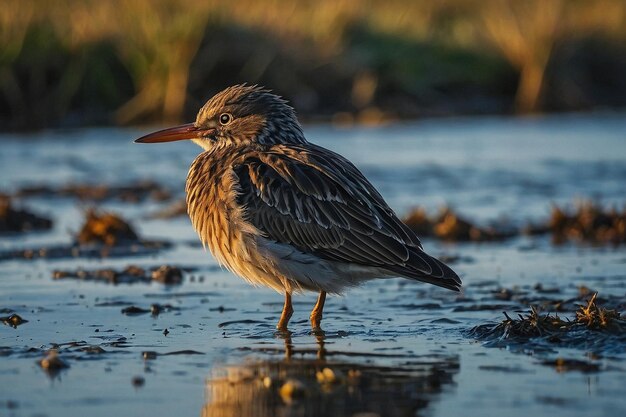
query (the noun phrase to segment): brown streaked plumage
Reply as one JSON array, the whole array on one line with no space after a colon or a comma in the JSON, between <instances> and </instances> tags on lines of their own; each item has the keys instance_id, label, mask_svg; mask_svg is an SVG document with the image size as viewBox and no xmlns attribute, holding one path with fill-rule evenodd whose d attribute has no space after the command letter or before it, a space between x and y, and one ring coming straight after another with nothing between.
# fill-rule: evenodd
<instances>
[{"instance_id":1,"label":"brown streaked plumage","mask_svg":"<svg viewBox=\"0 0 626 417\"><path fill-rule=\"evenodd\" d=\"M186 185L188 213L199 237L221 264L254 285L265 285L285 294L285 305L277 328L285 330L292 313L291 294L305 290L318 291L320 295L311 315L311 325L319 329L326 293L339 293L368 279L400 276L418 280L459 292L462 283L456 273L443 263L425 253L417 236L401 222L379 193L352 163L338 154L307 141L294 112L285 100L260 87L238 85L226 89L209 100L199 112L195 122L146 135L135 142L146 143L191 139L205 150L191 164Z\"/></svg>"}]
</instances>

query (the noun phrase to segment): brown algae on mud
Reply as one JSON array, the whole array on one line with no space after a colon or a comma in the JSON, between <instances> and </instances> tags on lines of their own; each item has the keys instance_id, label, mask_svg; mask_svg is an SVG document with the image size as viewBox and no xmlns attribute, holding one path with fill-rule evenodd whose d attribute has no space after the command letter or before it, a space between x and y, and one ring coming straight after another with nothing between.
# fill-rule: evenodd
<instances>
[{"instance_id":1,"label":"brown algae on mud","mask_svg":"<svg viewBox=\"0 0 626 417\"><path fill-rule=\"evenodd\" d=\"M38 230L46 230L51 229L53 222L49 219L33 213L25 209L16 209L13 205L11 199L7 196L0 194L0 233L11 233L26 232Z\"/></svg>"},{"instance_id":2,"label":"brown algae on mud","mask_svg":"<svg viewBox=\"0 0 626 417\"><path fill-rule=\"evenodd\" d=\"M484 342L485 346L494 347L506 347L515 350L551 350L558 347L564 347L582 349L599 354L626 354L626 320L620 316L619 312L601 307L596 304L597 294L594 294L584 306L580 306L572 320L562 318L557 314L541 314L535 307L531 307L531 311L525 315L519 314L517 318L512 318L504 311L505 319L496 325L490 324L483 324L470 329L469 335Z\"/></svg>"},{"instance_id":3,"label":"brown algae on mud","mask_svg":"<svg viewBox=\"0 0 626 417\"><path fill-rule=\"evenodd\" d=\"M0 252L0 261L18 259L35 259L94 258L116 257L132 255L136 256L152 254L172 246L169 241L145 240L140 238L131 223L119 215L90 208L85 213L85 220L80 230L75 236L74 242L70 244L62 244L23 249L11 249ZM159 273L156 279L168 279L163 274Z\"/></svg>"},{"instance_id":4,"label":"brown algae on mud","mask_svg":"<svg viewBox=\"0 0 626 417\"><path fill-rule=\"evenodd\" d=\"M527 225L520 228L505 224L498 224L494 226L482 227L461 216L449 207L444 206L437 215L429 216L424 208L418 207L412 210L402 220L421 237L434 237L442 240L459 242L470 241L499 241L522 235L538 235L551 234L553 243L560 244L570 241L600 245L606 244L619 245L626 243L626 208L620 209L603 207L601 203L590 200L583 200L571 206L561 206L553 205L550 217L541 223Z\"/></svg>"},{"instance_id":5,"label":"brown algae on mud","mask_svg":"<svg viewBox=\"0 0 626 417\"><path fill-rule=\"evenodd\" d=\"M110 269L112 268L90 270L78 269L73 271L67 270L54 270L52 274L54 280L75 279L87 281L100 281L115 284L128 284L157 282L168 285L180 285L183 281L183 269L175 266L165 265L148 269L133 265L130 265L125 268L120 270ZM186 271L190 271L194 268L185 268Z\"/></svg>"},{"instance_id":6,"label":"brown algae on mud","mask_svg":"<svg viewBox=\"0 0 626 417\"><path fill-rule=\"evenodd\" d=\"M133 316L146 314L150 313L151 315L156 317L163 312L177 311L181 309L170 304L165 304L163 305L154 303L156 304L151 304L149 309L138 307L133 305L126 307L121 310L121 313L128 316Z\"/></svg>"},{"instance_id":7,"label":"brown algae on mud","mask_svg":"<svg viewBox=\"0 0 626 417\"><path fill-rule=\"evenodd\" d=\"M525 232L529 234L536 234L551 233L554 244L561 244L568 241L618 245L626 243L626 207L620 210L614 207L610 208L603 207L600 203L589 200L584 200L575 204L573 208L567 206L563 207L553 206L550 218L545 224L528 226Z\"/></svg>"},{"instance_id":8,"label":"brown algae on mud","mask_svg":"<svg viewBox=\"0 0 626 417\"><path fill-rule=\"evenodd\" d=\"M405 223L421 237L434 237L448 241L495 241L507 239L516 235L515 231L509 228L499 227L480 227L472 223L468 220L460 216L449 207L445 207L441 209L438 215L433 216L429 216L424 208L419 207L412 210L402 221Z\"/></svg>"},{"instance_id":9,"label":"brown algae on mud","mask_svg":"<svg viewBox=\"0 0 626 417\"><path fill-rule=\"evenodd\" d=\"M101 212L93 208L89 208L85 215L85 221L77 235L76 239L79 244L88 244L97 243L109 246L114 246L123 242L135 242L140 239L131 224L118 215L106 212Z\"/></svg>"},{"instance_id":10,"label":"brown algae on mud","mask_svg":"<svg viewBox=\"0 0 626 417\"><path fill-rule=\"evenodd\" d=\"M44 259L49 260L89 258L108 258L134 256L152 255L157 253L172 246L171 242L163 241L151 241L143 240L114 246L96 244L92 245L86 245L70 244L45 246L22 249L12 249L0 251L0 262L10 260L27 260Z\"/></svg>"}]
</instances>

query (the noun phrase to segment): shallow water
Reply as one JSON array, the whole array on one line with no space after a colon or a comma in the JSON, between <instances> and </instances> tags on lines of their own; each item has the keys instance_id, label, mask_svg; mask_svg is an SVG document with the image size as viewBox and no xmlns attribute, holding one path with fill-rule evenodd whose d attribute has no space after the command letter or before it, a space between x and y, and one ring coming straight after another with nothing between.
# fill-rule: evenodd
<instances>
[{"instance_id":1,"label":"shallow water","mask_svg":"<svg viewBox=\"0 0 626 417\"><path fill-rule=\"evenodd\" d=\"M282 306L282 297L268 289L254 288L220 268L199 245L187 219L149 220L144 216L168 203L149 201L133 204L110 200L101 206L121 213L138 227L141 237L173 241L173 248L149 255L94 259L80 258L24 260L16 259L0 262L0 316L13 311L29 321L18 327L0 326L0 415L18 416L201 415L350 415L367 411L385 415L449 415L514 416L566 414L572 416L625 414L626 400L622 394L626 375L626 346L590 355L594 349L551 348L534 350L489 348L467 334L474 326L503 319L502 310L512 315L527 311L527 306L494 297L500 287L532 292L535 284L561 290L553 297L563 299L577 296L579 285L585 285L605 296L626 298L626 252L620 248L551 245L547 237L521 238L494 244L446 244L424 239L425 249L434 255L457 255L462 258L451 266L464 278L465 290L462 296L402 279L375 281L328 300L323 323L325 337L310 334L307 318L316 296L296 297L290 337L273 332ZM568 203L576 197L595 197L607 204L626 204L626 118L622 115L579 115L532 119L484 118L428 121L371 129L338 130L320 125L305 128L309 139L343 154L358 165L400 215L417 204L433 210L446 202L482 224L503 217L517 225L547 217L551 203ZM26 185L88 182L121 184L138 179L152 179L182 196L186 170L199 149L189 143L147 146L130 143L142 130L94 129L0 137L0 190L10 192ZM56 226L49 232L0 237L0 250L68 244L81 223L85 203L61 197L31 197L20 203L53 218ZM100 282L52 279L53 269L123 268L131 264L147 267L172 264L190 268L180 286L156 284L111 285ZM50 375L36 364L53 344L59 344L59 353L70 367ZM563 358L598 364L599 372L563 371L542 362ZM175 307L158 315L124 315L120 310L131 305L149 309L153 303ZM329 367L336 379L319 382L315 373ZM279 389L290 380L300 384L290 397Z\"/></svg>"}]
</instances>

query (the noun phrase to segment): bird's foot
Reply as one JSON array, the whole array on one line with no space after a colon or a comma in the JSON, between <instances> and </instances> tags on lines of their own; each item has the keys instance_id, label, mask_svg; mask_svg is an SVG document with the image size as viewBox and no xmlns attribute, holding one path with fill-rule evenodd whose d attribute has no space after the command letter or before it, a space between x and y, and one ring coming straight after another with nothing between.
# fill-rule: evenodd
<instances>
[{"instance_id":1,"label":"bird's foot","mask_svg":"<svg viewBox=\"0 0 626 417\"><path fill-rule=\"evenodd\" d=\"M317 338L324 338L325 336L325 331L319 326L313 326L311 330L310 334L316 337Z\"/></svg>"},{"instance_id":2,"label":"bird's foot","mask_svg":"<svg viewBox=\"0 0 626 417\"><path fill-rule=\"evenodd\" d=\"M275 332L274 331L274 336L278 338L286 339L290 339L292 334L292 332L285 327L286 328L278 328L278 326Z\"/></svg>"}]
</instances>

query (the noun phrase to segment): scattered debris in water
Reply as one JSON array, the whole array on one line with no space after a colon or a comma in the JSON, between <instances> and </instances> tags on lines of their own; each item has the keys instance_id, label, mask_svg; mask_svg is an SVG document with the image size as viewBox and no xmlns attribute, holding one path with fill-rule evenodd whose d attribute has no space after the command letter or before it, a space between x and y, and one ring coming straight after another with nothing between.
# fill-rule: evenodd
<instances>
[{"instance_id":1,"label":"scattered debris in water","mask_svg":"<svg viewBox=\"0 0 626 417\"><path fill-rule=\"evenodd\" d=\"M153 241L141 240L143 241L129 242L112 246L104 246L100 244L90 245L84 245L72 244L37 247L22 249L12 249L0 251L0 261L13 260L27 260L42 259L53 260L75 258L106 258L150 255L171 247L172 243L165 241Z\"/></svg>"},{"instance_id":2,"label":"scattered debris in water","mask_svg":"<svg viewBox=\"0 0 626 417\"><path fill-rule=\"evenodd\" d=\"M537 235L552 234L553 243L560 244L569 241L619 245L626 243L626 209L605 208L589 199L575 204L574 208L553 206L552 213L549 219L542 223L528 225L520 229L507 224L485 227L480 227L460 216L448 207L444 207L436 216L429 216L424 208L418 207L409 212L403 221L421 237L434 237L448 241L499 241L521 235Z\"/></svg>"},{"instance_id":3,"label":"scattered debris in water","mask_svg":"<svg viewBox=\"0 0 626 417\"><path fill-rule=\"evenodd\" d=\"M455 307L455 311L504 310L510 310L518 305L525 309L533 306L539 311L562 312L568 312L573 313L579 309L581 302L585 302L596 292L585 286L577 287L576 295L565 298L562 298L565 288L550 287L546 288L539 284L508 288L498 287L491 289L480 290L480 292L493 299L509 303L508 305L503 303L497 304L485 304L483 309L480 303L474 302L470 304L462 302L465 300L459 300L460 306ZM596 299L596 302L602 304L605 308L620 311L626 308L626 300L622 297L612 295L608 295ZM567 292L572 291L569 288Z\"/></svg>"},{"instance_id":4,"label":"scattered debris in water","mask_svg":"<svg viewBox=\"0 0 626 417\"><path fill-rule=\"evenodd\" d=\"M171 194L169 190L157 183L152 181L141 181L123 185L81 184L70 184L58 187L46 185L40 186L23 187L16 192L14 196L21 197L68 197L77 198L84 201L91 201L100 202L108 200L119 200L132 203L143 201L147 199L151 199L155 201L165 201L171 199Z\"/></svg>"},{"instance_id":5,"label":"scattered debris in water","mask_svg":"<svg viewBox=\"0 0 626 417\"><path fill-rule=\"evenodd\" d=\"M144 360L152 360L156 359L159 354L157 352L153 351L145 351L141 353Z\"/></svg>"},{"instance_id":6,"label":"scattered debris in water","mask_svg":"<svg viewBox=\"0 0 626 417\"><path fill-rule=\"evenodd\" d=\"M48 219L32 213L24 209L18 209L14 208L10 198L0 194L0 233L9 233L26 232L36 230L46 230L52 228L52 221Z\"/></svg>"},{"instance_id":7,"label":"scattered debris in water","mask_svg":"<svg viewBox=\"0 0 626 417\"><path fill-rule=\"evenodd\" d=\"M615 208L604 208L598 203L588 200L584 200L575 204L574 208L553 206L551 217L546 223L538 225L531 225L525 228L525 233L533 235L551 233L554 244L560 244L568 241L585 242L596 244L610 244L617 245L626 243L626 208L619 210Z\"/></svg>"},{"instance_id":8,"label":"scattered debris in water","mask_svg":"<svg viewBox=\"0 0 626 417\"><path fill-rule=\"evenodd\" d=\"M563 319L557 315L548 314L542 315L533 305L530 312L524 316L520 314L518 319L512 318L504 311L505 319L497 325L485 324L474 327L469 332L471 336L484 341L486 346L514 348L518 347L526 351L530 349L543 350L551 350L556 347L578 348L600 353L626 353L626 321L621 317L619 312L600 307L596 304L597 294L593 294L585 306L580 306L573 320Z\"/></svg>"},{"instance_id":9,"label":"scattered debris in water","mask_svg":"<svg viewBox=\"0 0 626 417\"><path fill-rule=\"evenodd\" d=\"M140 240L134 229L129 223L119 216L112 213L100 212L92 207L86 211L85 222L76 237L78 244L84 244L97 243L109 246L114 246L117 244L125 242L134 242Z\"/></svg>"},{"instance_id":10,"label":"scattered debris in water","mask_svg":"<svg viewBox=\"0 0 626 417\"><path fill-rule=\"evenodd\" d=\"M76 240L73 244L21 249L11 249L4 251L0 251L0 261L16 259L35 259L44 258L49 259L105 257L109 257L151 254L172 246L170 242L141 240L131 225L119 216L111 213L102 213L93 208L86 211L85 222L80 231L76 236Z\"/></svg>"},{"instance_id":11,"label":"scattered debris in water","mask_svg":"<svg viewBox=\"0 0 626 417\"><path fill-rule=\"evenodd\" d=\"M122 314L130 316L139 315L150 313L154 316L158 316L161 312L168 311L172 311L179 310L179 308L168 304L163 305L157 304L152 304L149 309L138 307L133 305L133 306L126 307L121 310Z\"/></svg>"},{"instance_id":12,"label":"scattered debris in water","mask_svg":"<svg viewBox=\"0 0 626 417\"><path fill-rule=\"evenodd\" d=\"M205 353L193 350L181 350L179 351L175 351L163 353L159 353L155 351L146 351L142 352L142 358L145 360L153 360L160 356L165 356L188 355L204 355Z\"/></svg>"},{"instance_id":13,"label":"scattered debris in water","mask_svg":"<svg viewBox=\"0 0 626 417\"><path fill-rule=\"evenodd\" d=\"M145 378L141 376L134 376L131 380L132 385L135 387L142 387L145 383Z\"/></svg>"},{"instance_id":14,"label":"scattered debris in water","mask_svg":"<svg viewBox=\"0 0 626 417\"><path fill-rule=\"evenodd\" d=\"M429 217L424 208L418 207L410 212L403 220L418 236L425 237L436 237L443 240L450 241L497 241L506 239L517 235L516 230L506 227L488 227L484 228L473 224L465 218L461 217L450 208L446 207L440 210L439 214L433 217Z\"/></svg>"},{"instance_id":15,"label":"scattered debris in water","mask_svg":"<svg viewBox=\"0 0 626 417\"><path fill-rule=\"evenodd\" d=\"M53 279L57 280L66 279L76 279L88 281L100 281L115 284L149 283L153 281L168 285L181 284L183 281L183 269L174 266L164 265L150 269L146 269L133 265L131 265L122 270L115 270L110 268L104 269L89 270L79 269L74 271L62 270L57 270L53 271ZM194 268L184 268L188 272Z\"/></svg>"},{"instance_id":16,"label":"scattered debris in water","mask_svg":"<svg viewBox=\"0 0 626 417\"><path fill-rule=\"evenodd\" d=\"M122 309L121 312L122 314L130 316L145 314L149 313L152 311L149 309L142 308L135 306L130 306Z\"/></svg>"},{"instance_id":17,"label":"scattered debris in water","mask_svg":"<svg viewBox=\"0 0 626 417\"><path fill-rule=\"evenodd\" d=\"M15 330L19 326L25 323L28 323L28 320L23 319L22 317L17 314L14 313L6 317L0 317L0 321L4 324L14 328Z\"/></svg>"},{"instance_id":18,"label":"scattered debris in water","mask_svg":"<svg viewBox=\"0 0 626 417\"><path fill-rule=\"evenodd\" d=\"M50 376L54 376L63 369L69 368L70 366L67 362L60 357L56 349L52 349L47 352L45 357L38 362L42 369L44 369Z\"/></svg>"},{"instance_id":19,"label":"scattered debris in water","mask_svg":"<svg viewBox=\"0 0 626 417\"><path fill-rule=\"evenodd\" d=\"M80 347L79 350L86 353L90 355L98 355L106 353L107 351L102 348L103 347L92 345L87 345L89 346Z\"/></svg>"},{"instance_id":20,"label":"scattered debris in water","mask_svg":"<svg viewBox=\"0 0 626 417\"><path fill-rule=\"evenodd\" d=\"M540 363L547 366L554 367L556 371L560 373L572 371L579 371L585 373L593 373L598 372L602 369L599 364L587 361L583 361L574 359L567 359L558 357L560 358L545 360Z\"/></svg>"},{"instance_id":21,"label":"scattered debris in water","mask_svg":"<svg viewBox=\"0 0 626 417\"><path fill-rule=\"evenodd\" d=\"M167 265L163 265L157 269L152 271L151 278L155 281L165 284L181 284L183 277L181 268L174 267Z\"/></svg>"}]
</instances>

